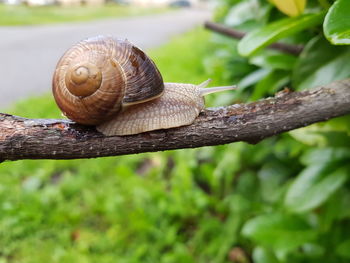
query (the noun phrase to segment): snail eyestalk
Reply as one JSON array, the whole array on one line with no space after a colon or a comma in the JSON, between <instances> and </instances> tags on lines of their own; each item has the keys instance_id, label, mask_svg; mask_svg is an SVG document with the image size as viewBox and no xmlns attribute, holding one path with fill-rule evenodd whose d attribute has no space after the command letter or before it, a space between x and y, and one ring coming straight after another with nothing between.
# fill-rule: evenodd
<instances>
[{"instance_id":1,"label":"snail eyestalk","mask_svg":"<svg viewBox=\"0 0 350 263\"><path fill-rule=\"evenodd\" d=\"M229 90L233 90L237 88L237 86L236 85L228 86L223 86L207 88L206 87L211 81L211 79L209 79L198 85L198 86L200 90L200 94L201 96L205 96L212 93L224 91Z\"/></svg>"}]
</instances>

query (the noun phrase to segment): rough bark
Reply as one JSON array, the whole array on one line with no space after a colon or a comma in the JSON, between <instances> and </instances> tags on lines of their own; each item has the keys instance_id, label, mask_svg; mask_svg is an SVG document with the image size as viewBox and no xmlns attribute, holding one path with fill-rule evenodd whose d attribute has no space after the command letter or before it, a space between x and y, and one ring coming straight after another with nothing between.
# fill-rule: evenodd
<instances>
[{"instance_id":1,"label":"rough bark","mask_svg":"<svg viewBox=\"0 0 350 263\"><path fill-rule=\"evenodd\" d=\"M67 120L43 119L28 119L0 113L0 160L39 159L62 159L89 158L161 151L173 149L190 148L244 141L250 143L256 143L268 137L287 131L346 114L350 113L350 80L344 80L335 82L325 86L302 92L290 92L286 90L277 94L274 98L269 98L246 104L237 104L225 107L205 109L192 125L165 130L154 131L136 135L107 137L98 132L92 127L86 127Z\"/></svg>"}]
</instances>

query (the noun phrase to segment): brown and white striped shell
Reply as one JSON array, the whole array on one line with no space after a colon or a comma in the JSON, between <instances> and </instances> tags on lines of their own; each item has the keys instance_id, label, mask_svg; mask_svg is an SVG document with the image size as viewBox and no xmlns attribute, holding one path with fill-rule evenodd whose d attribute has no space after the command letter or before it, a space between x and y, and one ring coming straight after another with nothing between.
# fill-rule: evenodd
<instances>
[{"instance_id":1,"label":"brown and white striped shell","mask_svg":"<svg viewBox=\"0 0 350 263\"><path fill-rule=\"evenodd\" d=\"M141 50L126 40L122 40L111 37L100 36L84 40L75 45L66 52L57 64L53 79L53 94L57 104L64 114L69 118L79 123L89 125L97 125L109 119L122 109L122 105L135 104L153 99L161 95L164 89L162 77L159 71L152 60Z\"/></svg>"},{"instance_id":2,"label":"brown and white striped shell","mask_svg":"<svg viewBox=\"0 0 350 263\"><path fill-rule=\"evenodd\" d=\"M53 95L59 107L67 117L79 123L87 125L96 125L98 130L107 136L135 134L153 130L166 129L191 124L204 108L204 100L203 96L210 93L235 88L232 86L226 87L204 88L210 81L206 81L199 85L175 83L163 83L162 77L154 63L145 53L126 40L122 40L111 37L99 36L81 41L66 52L57 64L53 79Z\"/></svg>"}]
</instances>

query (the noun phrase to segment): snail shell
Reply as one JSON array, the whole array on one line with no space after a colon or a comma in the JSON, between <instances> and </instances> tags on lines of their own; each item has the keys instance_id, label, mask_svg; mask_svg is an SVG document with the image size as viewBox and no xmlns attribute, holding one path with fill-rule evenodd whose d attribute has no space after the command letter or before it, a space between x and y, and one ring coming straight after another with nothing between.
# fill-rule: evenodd
<instances>
[{"instance_id":1,"label":"snail shell","mask_svg":"<svg viewBox=\"0 0 350 263\"><path fill-rule=\"evenodd\" d=\"M81 41L66 52L57 64L53 79L53 95L59 107L67 117L79 123L89 125L95 125L101 123L115 115L121 109L122 105L141 103L155 98L161 95L164 89L162 77L154 63L144 52L127 41L109 37L99 36Z\"/></svg>"},{"instance_id":2,"label":"snail shell","mask_svg":"<svg viewBox=\"0 0 350 263\"><path fill-rule=\"evenodd\" d=\"M205 107L203 96L210 93L234 88L234 86L209 88L205 88L210 80L198 85L175 83L163 83L162 77L153 61L142 51L126 40L122 40L111 37L99 36L84 40L69 49L58 62L53 79L53 95L59 107L67 117L79 123L89 125L96 125L98 130L107 136L118 135L130 135L158 129L166 129L191 124Z\"/></svg>"}]
</instances>

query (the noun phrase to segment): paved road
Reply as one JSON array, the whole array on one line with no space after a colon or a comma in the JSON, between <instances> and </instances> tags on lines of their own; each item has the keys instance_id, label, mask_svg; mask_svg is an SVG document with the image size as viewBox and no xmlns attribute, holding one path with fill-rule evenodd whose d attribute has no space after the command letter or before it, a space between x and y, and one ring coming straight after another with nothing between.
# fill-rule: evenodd
<instances>
[{"instance_id":1,"label":"paved road","mask_svg":"<svg viewBox=\"0 0 350 263\"><path fill-rule=\"evenodd\" d=\"M126 38L143 49L153 48L165 43L173 36L188 30L201 23L209 17L209 12L198 10L182 10L180 11L157 15L115 19L83 23L65 24L45 26L7 27L0 27L0 74L1 82L0 109L4 109L15 101L30 96L38 95L47 92L51 91L51 79L54 68L59 58L67 48L78 41L87 37L102 34L109 34L122 38Z\"/></svg>"}]
</instances>

